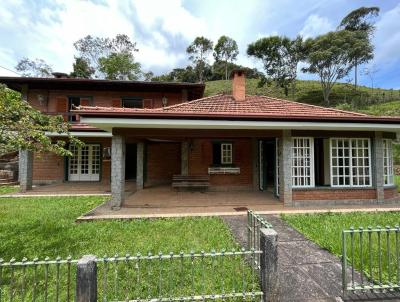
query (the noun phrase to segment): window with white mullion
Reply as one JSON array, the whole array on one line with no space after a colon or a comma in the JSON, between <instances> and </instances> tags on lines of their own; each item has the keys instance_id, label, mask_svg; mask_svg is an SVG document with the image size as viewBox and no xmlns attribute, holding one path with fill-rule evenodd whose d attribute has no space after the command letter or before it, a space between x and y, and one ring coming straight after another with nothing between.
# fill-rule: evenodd
<instances>
[{"instance_id":1,"label":"window with white mullion","mask_svg":"<svg viewBox=\"0 0 400 302\"><path fill-rule=\"evenodd\" d=\"M393 162L393 161L392 140L388 139L384 139L383 142L383 167L384 181L384 185L389 186L394 184Z\"/></svg>"},{"instance_id":2,"label":"window with white mullion","mask_svg":"<svg viewBox=\"0 0 400 302\"><path fill-rule=\"evenodd\" d=\"M292 138L292 176L292 187L314 187L314 170L313 163L314 165L313 155L313 138Z\"/></svg>"},{"instance_id":3,"label":"window with white mullion","mask_svg":"<svg viewBox=\"0 0 400 302\"><path fill-rule=\"evenodd\" d=\"M330 140L331 168L331 185L334 187L363 187L371 185L371 168L370 166L371 162L370 139L358 138L353 139L345 138L333 138Z\"/></svg>"}]
</instances>

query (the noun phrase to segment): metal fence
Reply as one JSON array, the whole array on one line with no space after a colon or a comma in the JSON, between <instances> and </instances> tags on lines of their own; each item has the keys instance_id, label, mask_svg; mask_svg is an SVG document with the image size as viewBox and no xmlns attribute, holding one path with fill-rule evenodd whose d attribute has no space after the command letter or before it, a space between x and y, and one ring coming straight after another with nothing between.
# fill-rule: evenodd
<instances>
[{"instance_id":1,"label":"metal fence","mask_svg":"<svg viewBox=\"0 0 400 302\"><path fill-rule=\"evenodd\" d=\"M7 301L70 301L74 300L75 294L75 273L77 260L74 260L70 257L66 259L57 258L56 260L51 260L47 258L43 260L36 259L29 261L25 258L19 262L12 258L9 262L5 262L0 258L0 302Z\"/></svg>"},{"instance_id":2,"label":"metal fence","mask_svg":"<svg viewBox=\"0 0 400 302\"><path fill-rule=\"evenodd\" d=\"M375 228L369 227L365 229L361 227L357 229L352 228L342 231L342 282L344 295L347 292L398 289L400 286L400 273L399 226L391 227L388 226L384 227L379 226Z\"/></svg>"},{"instance_id":3,"label":"metal fence","mask_svg":"<svg viewBox=\"0 0 400 302\"><path fill-rule=\"evenodd\" d=\"M253 262L256 256L263 252L254 250L248 251L243 250L180 253L136 255L115 256L98 258L94 257L95 270L88 273L80 268L79 260L68 259L44 260L22 261L18 262L13 259L8 262L0 261L0 302L11 301L93 301L86 298L89 291L95 289L97 301L158 301L221 300L237 298L241 300L260 300L263 294L261 290L259 271L249 265L248 258ZM83 288L83 292L76 291L78 287ZM84 283L89 280L90 284Z\"/></svg>"},{"instance_id":4,"label":"metal fence","mask_svg":"<svg viewBox=\"0 0 400 302\"><path fill-rule=\"evenodd\" d=\"M219 299L236 298L254 300L261 297L263 293L260 289L259 276L257 271L247 263L246 258L254 259L261 251L230 251L190 253L186 254L182 252L178 254L171 253L167 254L129 255L121 257L115 256L96 259L98 272L98 301L140 301L144 300L163 301L214 300Z\"/></svg>"},{"instance_id":5,"label":"metal fence","mask_svg":"<svg viewBox=\"0 0 400 302\"><path fill-rule=\"evenodd\" d=\"M263 218L258 214L257 214L251 210L248 210L247 215L247 248L250 250L254 249L255 250L260 250L260 230L263 228L272 228L272 225L269 223ZM253 265L254 266L258 269L259 269L260 261L260 257L261 256L257 255L254 260Z\"/></svg>"}]
</instances>

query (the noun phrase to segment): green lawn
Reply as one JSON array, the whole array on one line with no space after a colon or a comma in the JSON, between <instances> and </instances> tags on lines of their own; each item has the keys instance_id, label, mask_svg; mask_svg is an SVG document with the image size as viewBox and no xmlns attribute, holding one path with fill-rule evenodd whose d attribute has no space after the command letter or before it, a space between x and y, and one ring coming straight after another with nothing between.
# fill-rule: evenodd
<instances>
[{"instance_id":1,"label":"green lawn","mask_svg":"<svg viewBox=\"0 0 400 302\"><path fill-rule=\"evenodd\" d=\"M395 175L394 178L395 185L396 185L400 193L400 175Z\"/></svg>"},{"instance_id":2,"label":"green lawn","mask_svg":"<svg viewBox=\"0 0 400 302\"><path fill-rule=\"evenodd\" d=\"M296 229L302 233L308 238L337 256L341 256L342 252L342 245L341 237L343 229L348 229L352 226L356 228L363 227L364 229L370 226L374 227L379 226L391 226L400 225L400 212L390 212L368 213L359 212L355 213L343 214L338 213L310 214L282 215L283 219ZM388 281L388 266L397 267L397 261L395 255L395 237L391 235L389 240L390 244L391 262L387 263L386 252L386 234L382 234L381 243L383 276L382 279ZM378 245L377 234L372 235L372 276L375 281L378 277L377 273L378 261ZM362 257L364 264L364 271L368 276L369 272L367 265L369 258L367 251L368 244L367 240L368 236L364 234L362 239L364 246ZM359 236L354 234L355 242L355 268L361 269L361 253L359 247ZM347 242L347 252L348 258L351 254L351 246L348 235L346 242ZM393 275L394 269L392 269L391 281L395 282L395 276Z\"/></svg>"},{"instance_id":3,"label":"green lawn","mask_svg":"<svg viewBox=\"0 0 400 302\"><path fill-rule=\"evenodd\" d=\"M165 253L174 252L174 253L194 251L198 253L202 251L240 249L227 227L220 218L145 219L126 221L121 220L75 223L77 217L104 201L102 197L56 197L42 198L0 198L0 259L9 260L13 257L20 261L24 257L31 259L35 257L42 259L46 256L54 259L57 255L65 259L70 254L74 260L85 254L93 254L101 257L105 255L112 256L117 253L121 256L128 254L135 255L139 252L146 256L149 251L155 256L161 251ZM130 264L130 271L123 261L117 266L110 263L108 278L110 290L107 295L111 298L125 299L125 286L129 287L129 296L136 299L140 293L142 299L159 295L159 274L163 275L163 288L162 295L190 295L192 290L190 274L193 268L194 292L199 293L220 292L224 287L226 291L242 289L241 284L245 280L247 291L254 285L258 288L257 282L252 284L253 276L250 269L241 257L232 258L225 255L224 259L216 258L198 259L192 263L191 257L181 261L176 261L172 264L169 259L161 261L157 260L151 262L144 260ZM99 265L99 288L103 283L104 265ZM140 283L128 283L138 278L138 266L140 270ZM114 288L116 271L118 271L118 287ZM54 286L49 292L54 298ZM65 281L65 267L61 274ZM62 287L65 299L65 283ZM38 270L42 277L45 272ZM54 268L51 274L54 281ZM28 284L33 281L28 278ZM104 290L100 287L101 295Z\"/></svg>"},{"instance_id":4,"label":"green lawn","mask_svg":"<svg viewBox=\"0 0 400 302\"><path fill-rule=\"evenodd\" d=\"M19 188L18 187L18 186L1 185L0 186L0 195L9 194L17 192Z\"/></svg>"}]
</instances>

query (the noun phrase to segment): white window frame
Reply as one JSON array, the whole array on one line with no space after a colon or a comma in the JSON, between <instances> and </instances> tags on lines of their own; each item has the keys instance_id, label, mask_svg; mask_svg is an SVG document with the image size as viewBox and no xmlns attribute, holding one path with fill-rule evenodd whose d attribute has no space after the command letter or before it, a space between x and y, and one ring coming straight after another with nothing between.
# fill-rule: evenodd
<instances>
[{"instance_id":1,"label":"white window frame","mask_svg":"<svg viewBox=\"0 0 400 302\"><path fill-rule=\"evenodd\" d=\"M314 154L314 137L292 137L291 156L292 181L292 188L310 188L315 187ZM309 164L298 165L294 165L296 161L295 159L294 152L296 148L298 149L302 149L301 153L304 155L306 149L310 149L308 151L309 156L296 156L297 162L302 161L303 163L309 160ZM295 147L295 140L298 140L308 141L308 147L304 147L304 145L299 147ZM300 180L298 179L303 178L303 184L296 184L296 179ZM295 173L293 173L296 168L300 173L294 176ZM309 184L305 184L307 178L309 178ZM309 174L305 173L309 168Z\"/></svg>"},{"instance_id":2,"label":"white window frame","mask_svg":"<svg viewBox=\"0 0 400 302\"><path fill-rule=\"evenodd\" d=\"M221 149L221 164L232 164L233 162L233 144L231 143L221 143L220 147Z\"/></svg>"},{"instance_id":3,"label":"white window frame","mask_svg":"<svg viewBox=\"0 0 400 302\"><path fill-rule=\"evenodd\" d=\"M372 176L371 163L372 159L371 148L371 138L351 138L335 137L331 137L330 140L330 149L329 147L330 153L329 152L330 160L330 177L331 187L340 188L340 187L345 188L350 188L354 187L359 188L365 188L372 187ZM348 141L348 148L349 154L348 152L349 165L344 167L348 167L349 171L349 185L343 184L334 184L334 179L336 175L333 172L334 167L333 164L333 148L332 141L335 140L339 140ZM368 142L368 166L361 166L365 169L368 168L369 173L363 177L368 176L369 180L369 185L361 184L361 185L353 183L353 179L355 175L353 173L353 159L356 157L357 161L366 157L353 156L352 151L353 147L353 141L363 140ZM337 165L336 168L338 169L342 166ZM357 165L357 170L361 168ZM338 161L340 157L337 154Z\"/></svg>"},{"instance_id":4,"label":"white window frame","mask_svg":"<svg viewBox=\"0 0 400 302\"><path fill-rule=\"evenodd\" d=\"M383 139L383 168L384 182L384 186L393 186L394 184L394 178L393 159L393 146L392 148L393 143L391 139Z\"/></svg>"}]
</instances>

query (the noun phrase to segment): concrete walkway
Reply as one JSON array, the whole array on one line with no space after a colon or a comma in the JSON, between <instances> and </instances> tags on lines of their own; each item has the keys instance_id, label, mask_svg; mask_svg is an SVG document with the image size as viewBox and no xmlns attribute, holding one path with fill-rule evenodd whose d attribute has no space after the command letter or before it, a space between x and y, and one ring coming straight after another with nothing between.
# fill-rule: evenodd
<instances>
[{"instance_id":1,"label":"concrete walkway","mask_svg":"<svg viewBox=\"0 0 400 302\"><path fill-rule=\"evenodd\" d=\"M278 234L278 258L279 288L274 301L296 301L300 302L319 301L399 301L399 296L374 294L352 295L342 298L341 279L341 266L340 259L317 245L306 238L283 221L277 215L264 215L267 221L271 223ZM246 230L247 218L242 216L222 217L231 229L238 242L243 246L247 246L247 235ZM355 280L359 279L358 275Z\"/></svg>"}]
</instances>

